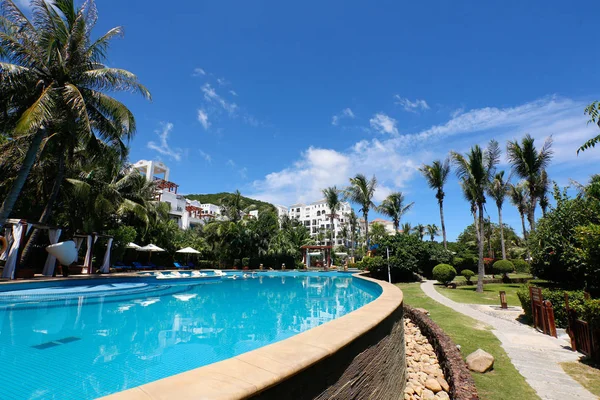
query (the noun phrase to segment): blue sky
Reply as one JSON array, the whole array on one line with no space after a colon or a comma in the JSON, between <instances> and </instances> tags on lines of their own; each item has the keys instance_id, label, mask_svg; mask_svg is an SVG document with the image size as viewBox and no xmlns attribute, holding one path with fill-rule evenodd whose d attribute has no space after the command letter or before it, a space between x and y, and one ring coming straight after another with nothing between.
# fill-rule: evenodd
<instances>
[{"instance_id":1,"label":"blue sky","mask_svg":"<svg viewBox=\"0 0 600 400\"><path fill-rule=\"evenodd\" d=\"M246 195L281 204L318 200L322 188L331 185L345 186L349 177L359 172L377 176L380 182L377 201L393 190L401 190L416 205L404 221L440 224L435 196L415 169L422 163L445 157L449 150L466 151L471 145L495 138L503 144L528 132L541 141L553 134L555 157L548 175L563 186L571 178L583 182L598 169L599 148L576 157L576 147L596 133L597 127L585 125L584 105L599 97L598 52L593 49L598 28L594 17L600 10L597 2L534 1L477 2L241 1L180 1L168 3L151 0L98 1L99 20L96 35L118 24L125 28L125 38L115 41L109 54L111 66L125 68L137 74L154 95L151 103L132 95L119 96L135 112L139 130L131 145L131 160L159 159L171 166L171 180L179 184L182 193L211 193L239 189ZM447 186L446 211L448 236L453 240L472 219L453 174ZM505 205L506 222L518 228L521 224L511 204ZM497 220L496 206L488 203L487 212Z\"/></svg>"}]
</instances>

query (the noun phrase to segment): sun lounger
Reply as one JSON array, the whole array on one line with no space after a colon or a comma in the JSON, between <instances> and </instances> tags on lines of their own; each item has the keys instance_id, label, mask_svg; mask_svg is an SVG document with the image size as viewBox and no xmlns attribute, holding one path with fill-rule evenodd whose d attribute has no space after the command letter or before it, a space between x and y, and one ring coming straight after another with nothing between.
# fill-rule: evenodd
<instances>
[{"instance_id":1,"label":"sun lounger","mask_svg":"<svg viewBox=\"0 0 600 400\"><path fill-rule=\"evenodd\" d=\"M188 269L191 267L184 265L182 265L177 262L173 262L174 266L178 269Z\"/></svg>"},{"instance_id":2,"label":"sun lounger","mask_svg":"<svg viewBox=\"0 0 600 400\"><path fill-rule=\"evenodd\" d=\"M144 270L151 269L151 267L147 265L143 265L139 262L133 262L133 268L136 270Z\"/></svg>"}]
</instances>

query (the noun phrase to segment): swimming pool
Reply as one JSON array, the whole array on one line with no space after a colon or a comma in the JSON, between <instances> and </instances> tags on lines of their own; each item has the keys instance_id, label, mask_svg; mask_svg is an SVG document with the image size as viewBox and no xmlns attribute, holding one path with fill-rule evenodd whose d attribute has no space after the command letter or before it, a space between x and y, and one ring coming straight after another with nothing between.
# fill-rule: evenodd
<instances>
[{"instance_id":1,"label":"swimming pool","mask_svg":"<svg viewBox=\"0 0 600 400\"><path fill-rule=\"evenodd\" d=\"M281 273L265 272L246 279L188 279L161 281L152 276L138 278L55 282L42 284L0 285L0 356L4 381L0 387L0 399L90 399L116 392L229 358L290 337L353 311L375 299L382 291L378 285L340 273ZM6 292L8 285L12 293Z\"/></svg>"}]
</instances>

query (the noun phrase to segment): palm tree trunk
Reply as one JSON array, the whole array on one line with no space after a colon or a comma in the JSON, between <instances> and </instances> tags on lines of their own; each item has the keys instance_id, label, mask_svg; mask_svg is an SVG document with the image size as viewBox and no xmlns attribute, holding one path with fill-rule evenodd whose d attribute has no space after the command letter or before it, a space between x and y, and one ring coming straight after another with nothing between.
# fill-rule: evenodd
<instances>
[{"instance_id":1,"label":"palm tree trunk","mask_svg":"<svg viewBox=\"0 0 600 400\"><path fill-rule=\"evenodd\" d=\"M58 160L57 173L51 192L45 207L38 221L41 224L46 224L51 215L64 179L65 165L64 155L60 155ZM21 265L25 265L38 238L41 232L39 229L34 229L25 246L21 258Z\"/></svg>"},{"instance_id":2,"label":"palm tree trunk","mask_svg":"<svg viewBox=\"0 0 600 400\"><path fill-rule=\"evenodd\" d=\"M368 230L369 230L368 217L368 212L363 212L363 216L365 220L365 242L366 240L367 252L369 249L369 243L370 245Z\"/></svg>"},{"instance_id":3,"label":"palm tree trunk","mask_svg":"<svg viewBox=\"0 0 600 400\"><path fill-rule=\"evenodd\" d=\"M503 260L506 260L506 253L504 236L503 231L502 214L502 210L499 206L498 208L499 218L500 232L501 240L501 244L502 256Z\"/></svg>"},{"instance_id":4,"label":"palm tree trunk","mask_svg":"<svg viewBox=\"0 0 600 400\"><path fill-rule=\"evenodd\" d=\"M526 242L528 238L528 236L525 223L525 218L523 213L520 213L521 220L522 224L523 237Z\"/></svg>"},{"instance_id":5,"label":"palm tree trunk","mask_svg":"<svg viewBox=\"0 0 600 400\"><path fill-rule=\"evenodd\" d=\"M445 224L443 208L443 201L439 201L440 211L441 226L442 230L443 240L444 247L447 251L447 241Z\"/></svg>"},{"instance_id":6,"label":"palm tree trunk","mask_svg":"<svg viewBox=\"0 0 600 400\"><path fill-rule=\"evenodd\" d=\"M478 272L478 279L476 292L483 293L483 282L485 270L484 269L483 254L484 248L484 244L483 240L484 236L484 219L483 215L484 211L483 208L483 203L478 204L479 212L479 223L480 235L479 246Z\"/></svg>"},{"instance_id":7,"label":"palm tree trunk","mask_svg":"<svg viewBox=\"0 0 600 400\"><path fill-rule=\"evenodd\" d=\"M480 232L479 227L480 226L477 218L477 212L476 210L472 213L474 220L474 225L476 232L476 236L478 244L481 242L481 236Z\"/></svg>"},{"instance_id":8,"label":"palm tree trunk","mask_svg":"<svg viewBox=\"0 0 600 400\"><path fill-rule=\"evenodd\" d=\"M3 227L11 213L14 206L19 196L26 181L30 171L35 162L37 154L43 139L46 135L46 128L40 128L35 134L31 143L30 144L22 164L18 172L17 177L5 199L0 207L0 233Z\"/></svg>"}]
</instances>

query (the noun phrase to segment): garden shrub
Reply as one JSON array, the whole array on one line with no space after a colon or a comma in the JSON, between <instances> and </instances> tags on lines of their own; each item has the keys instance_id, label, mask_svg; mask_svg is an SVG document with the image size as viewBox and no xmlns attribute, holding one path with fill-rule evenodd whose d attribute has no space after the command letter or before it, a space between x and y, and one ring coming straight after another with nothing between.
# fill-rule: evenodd
<instances>
[{"instance_id":1,"label":"garden shrub","mask_svg":"<svg viewBox=\"0 0 600 400\"><path fill-rule=\"evenodd\" d=\"M465 259L461 257L454 257L452 263L452 265L456 268L454 269L460 270L464 269L463 264L464 266L465 260Z\"/></svg>"},{"instance_id":2,"label":"garden shrub","mask_svg":"<svg viewBox=\"0 0 600 400\"><path fill-rule=\"evenodd\" d=\"M387 267L387 265L384 259L380 256L375 256L373 257L364 257L360 263L360 269L367 270L371 272L375 272L379 269L386 267Z\"/></svg>"},{"instance_id":3,"label":"garden shrub","mask_svg":"<svg viewBox=\"0 0 600 400\"><path fill-rule=\"evenodd\" d=\"M524 260L520 259L515 259L511 260L517 273L522 273L529 274L530 272L530 266L528 262Z\"/></svg>"},{"instance_id":4,"label":"garden shrub","mask_svg":"<svg viewBox=\"0 0 600 400\"><path fill-rule=\"evenodd\" d=\"M581 302L576 302L573 304L571 304L571 299L569 299L571 308L573 308L577 314L578 318L583 320L593 325L596 329L600 328L600 299L595 299L585 300L585 299Z\"/></svg>"},{"instance_id":5,"label":"garden shrub","mask_svg":"<svg viewBox=\"0 0 600 400\"><path fill-rule=\"evenodd\" d=\"M353 262L355 263L348 263L348 267L349 269L353 268L351 269L355 268L359 268L359 263Z\"/></svg>"},{"instance_id":6,"label":"garden shrub","mask_svg":"<svg viewBox=\"0 0 600 400\"><path fill-rule=\"evenodd\" d=\"M471 280L475 275L476 274L472 271L468 269L465 269L461 271L461 275L465 278L468 284L472 284Z\"/></svg>"},{"instance_id":7,"label":"garden shrub","mask_svg":"<svg viewBox=\"0 0 600 400\"><path fill-rule=\"evenodd\" d=\"M216 268L215 263L214 261L206 260L198 260L195 264L198 269L214 269Z\"/></svg>"},{"instance_id":8,"label":"garden shrub","mask_svg":"<svg viewBox=\"0 0 600 400\"><path fill-rule=\"evenodd\" d=\"M447 284L451 282L456 276L456 271L454 267L448 264L439 264L434 267L432 272L434 279L443 284Z\"/></svg>"},{"instance_id":9,"label":"garden shrub","mask_svg":"<svg viewBox=\"0 0 600 400\"><path fill-rule=\"evenodd\" d=\"M543 288L542 292L544 300L549 300L552 304L557 327L567 328L568 324L564 295L566 292L569 296L569 301L570 307L576 310L582 310L578 307L584 303L584 292L581 290L571 291L555 288ZM533 321L532 314L531 303L529 295L529 287L534 285L524 285L517 291L517 295L520 301L526 317L529 321Z\"/></svg>"},{"instance_id":10,"label":"garden shrub","mask_svg":"<svg viewBox=\"0 0 600 400\"><path fill-rule=\"evenodd\" d=\"M244 257L246 258L242 258L242 265L240 266L244 267L248 267L250 263L250 258Z\"/></svg>"},{"instance_id":11,"label":"garden shrub","mask_svg":"<svg viewBox=\"0 0 600 400\"><path fill-rule=\"evenodd\" d=\"M238 268L242 266L241 264L242 264L240 259L234 259L233 266L234 267L238 267Z\"/></svg>"},{"instance_id":12,"label":"garden shrub","mask_svg":"<svg viewBox=\"0 0 600 400\"><path fill-rule=\"evenodd\" d=\"M507 260L497 260L493 265L493 269L495 273L500 273L504 275L505 277L509 273L513 272L515 268L514 264L511 261Z\"/></svg>"}]
</instances>

